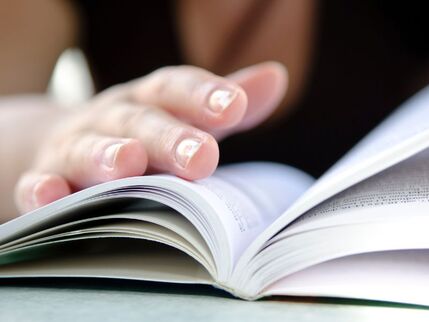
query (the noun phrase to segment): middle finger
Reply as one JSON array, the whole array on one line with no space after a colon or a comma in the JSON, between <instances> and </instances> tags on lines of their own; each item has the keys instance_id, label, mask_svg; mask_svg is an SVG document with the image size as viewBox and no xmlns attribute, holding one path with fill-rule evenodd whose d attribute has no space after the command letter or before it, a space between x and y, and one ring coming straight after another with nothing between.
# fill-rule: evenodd
<instances>
[{"instance_id":1,"label":"middle finger","mask_svg":"<svg viewBox=\"0 0 429 322\"><path fill-rule=\"evenodd\" d=\"M219 158L219 151L217 142L210 134L193 127L177 119L165 111L159 108L127 102L120 102L110 108L105 109L98 115L93 125L101 134L123 137L131 137L141 140L148 155L149 167L156 171L173 173L178 176L191 180L203 178L212 174L217 166Z\"/></svg>"}]
</instances>

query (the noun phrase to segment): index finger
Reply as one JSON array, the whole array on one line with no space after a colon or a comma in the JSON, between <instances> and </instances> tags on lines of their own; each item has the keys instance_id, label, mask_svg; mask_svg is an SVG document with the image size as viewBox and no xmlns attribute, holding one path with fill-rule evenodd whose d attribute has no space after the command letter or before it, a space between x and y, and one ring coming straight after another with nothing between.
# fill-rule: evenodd
<instances>
[{"instance_id":1,"label":"index finger","mask_svg":"<svg viewBox=\"0 0 429 322\"><path fill-rule=\"evenodd\" d=\"M204 129L220 129L233 127L241 121L246 111L247 105L247 96L243 89L233 81L215 75L201 68L190 66L171 66L162 68L145 77L135 81L130 91L131 96L135 102L143 104L161 107L178 118Z\"/></svg>"}]
</instances>

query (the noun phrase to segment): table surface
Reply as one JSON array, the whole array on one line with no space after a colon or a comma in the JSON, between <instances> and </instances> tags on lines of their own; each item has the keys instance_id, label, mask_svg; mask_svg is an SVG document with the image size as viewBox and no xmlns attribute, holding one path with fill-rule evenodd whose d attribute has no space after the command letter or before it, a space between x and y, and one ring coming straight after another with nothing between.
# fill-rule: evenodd
<instances>
[{"instance_id":1,"label":"table surface","mask_svg":"<svg viewBox=\"0 0 429 322\"><path fill-rule=\"evenodd\" d=\"M429 321L429 309L418 307L373 302L327 299L277 298L252 302L248 302L232 298L228 294L210 287L202 286L175 285L137 282L78 280L70 281L54 280L32 281L0 281L0 321L120 321L225 321L292 321L296 322L305 321L390 321Z\"/></svg>"}]
</instances>

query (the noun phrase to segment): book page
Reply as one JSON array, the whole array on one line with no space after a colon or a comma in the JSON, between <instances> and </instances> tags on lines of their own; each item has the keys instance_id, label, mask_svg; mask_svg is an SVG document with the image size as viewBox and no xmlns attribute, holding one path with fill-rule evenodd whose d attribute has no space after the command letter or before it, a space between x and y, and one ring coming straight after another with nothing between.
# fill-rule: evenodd
<instances>
[{"instance_id":1,"label":"book page","mask_svg":"<svg viewBox=\"0 0 429 322\"><path fill-rule=\"evenodd\" d=\"M359 182L429 147L429 86L418 93L404 104L366 137L353 149L348 153L322 177L270 226L252 243L243 255L237 267L238 271L243 270L247 263L264 245L269 239L301 215L323 201ZM335 144L335 142L327 142L327 144Z\"/></svg>"},{"instance_id":2,"label":"book page","mask_svg":"<svg viewBox=\"0 0 429 322\"><path fill-rule=\"evenodd\" d=\"M400 162L429 147L429 86L408 101L377 127L341 159L324 175L314 185L294 206L302 210L311 208L320 202L337 193L391 166Z\"/></svg>"},{"instance_id":3,"label":"book page","mask_svg":"<svg viewBox=\"0 0 429 322\"><path fill-rule=\"evenodd\" d=\"M166 217L167 213L158 212L152 214L154 219L152 223L141 218L142 216L131 214L104 216L95 220L86 220L78 229L74 228L56 233L52 232L45 236L25 241L0 249L0 265L19 257L12 254L14 253L19 254L32 248L38 248L41 244L45 245L66 242L76 239L94 239L114 237L120 238L139 239L145 239L167 244L184 252L194 258L199 262L210 272L212 276L216 276L216 271L215 264L204 242L201 237L189 223L185 225L175 225L176 219L182 217L179 215ZM37 252L31 252L33 257L37 258ZM172 223L169 222L164 225L166 219L171 219ZM164 218L160 220L159 217Z\"/></svg>"},{"instance_id":4,"label":"book page","mask_svg":"<svg viewBox=\"0 0 429 322\"><path fill-rule=\"evenodd\" d=\"M0 243L7 243L22 237L69 222L104 215L99 209L106 208L106 204L115 200L125 202L125 206L137 200L150 200L168 206L186 218L196 229L205 241L219 269L219 279L223 280L228 277L236 260L253 240L303 193L313 184L314 179L299 170L278 164L257 162L220 167L212 177L202 180L191 182L169 175L155 175L120 179L95 186L76 193L51 204L15 219L0 226ZM115 206L116 211L123 212L124 210ZM142 209L146 207L144 201L141 205ZM89 206L94 211L87 211Z\"/></svg>"},{"instance_id":5,"label":"book page","mask_svg":"<svg viewBox=\"0 0 429 322\"><path fill-rule=\"evenodd\" d=\"M314 183L314 179L299 170L286 166L273 163L263 162L250 162L248 163L231 165L222 167L212 177L196 182L216 194L219 198L223 200L228 207L233 213L240 231L255 230L260 231L269 225L297 199Z\"/></svg>"},{"instance_id":6,"label":"book page","mask_svg":"<svg viewBox=\"0 0 429 322\"><path fill-rule=\"evenodd\" d=\"M429 212L429 150L425 150L416 155L365 180L351 187L323 202L301 216L286 229L272 239L271 243L293 234L325 227L380 221L389 221L401 218L409 218L419 216L428 216Z\"/></svg>"},{"instance_id":7,"label":"book page","mask_svg":"<svg viewBox=\"0 0 429 322\"><path fill-rule=\"evenodd\" d=\"M302 198L296 206L303 209L312 207L327 197L339 192L350 186L403 160L425 149L429 146L429 86L408 101L369 134L339 161L324 175L320 178L317 182Z\"/></svg>"},{"instance_id":8,"label":"book page","mask_svg":"<svg viewBox=\"0 0 429 322\"><path fill-rule=\"evenodd\" d=\"M230 287L241 296L254 298L274 283L285 277L321 263L351 255L383 251L413 249L429 249L429 233L428 235L429 215L416 217L399 217L394 220L328 227L294 234L265 247L249 262L245 269L232 282Z\"/></svg>"},{"instance_id":9,"label":"book page","mask_svg":"<svg viewBox=\"0 0 429 322\"><path fill-rule=\"evenodd\" d=\"M427 287L429 283L428 269L429 265L429 250L403 250L363 254L345 257L320 264L291 275L273 284L264 292L264 296L276 295L335 297L406 303L418 305L429 305L429 298L427 294Z\"/></svg>"},{"instance_id":10,"label":"book page","mask_svg":"<svg viewBox=\"0 0 429 322\"><path fill-rule=\"evenodd\" d=\"M292 167L266 162L251 162L225 166L218 169L213 176L193 183L198 186L198 192L206 200L211 200L210 204L216 207L217 212L228 235L233 253L233 263L237 260L250 243L300 196L313 184L314 180L308 175ZM213 197L213 193L219 199L217 204Z\"/></svg>"},{"instance_id":11,"label":"book page","mask_svg":"<svg viewBox=\"0 0 429 322\"><path fill-rule=\"evenodd\" d=\"M213 279L203 267L188 255L174 248L154 242L139 240L116 239L110 240L105 238L97 240L78 240L67 243L47 246L41 246L40 253L52 255L36 261L22 262L0 266L0 277L4 278L27 277L89 277L142 280L181 283L193 283L210 284L214 283Z\"/></svg>"},{"instance_id":12,"label":"book page","mask_svg":"<svg viewBox=\"0 0 429 322\"><path fill-rule=\"evenodd\" d=\"M43 230L37 232L1 245L0 252L11 247L22 247L24 244L31 243L44 238L51 238L52 236L67 232L80 231L84 228L93 227L104 223L113 221L118 222L122 221L126 222L131 220L152 223L166 228L181 236L199 250L203 254L213 261L209 250L206 243L193 225L180 214L172 210L137 210L138 203L135 204L136 210L131 210L124 213L117 213L110 215L99 216L76 221L72 221Z\"/></svg>"},{"instance_id":13,"label":"book page","mask_svg":"<svg viewBox=\"0 0 429 322\"><path fill-rule=\"evenodd\" d=\"M369 158L373 157L378 154L390 149L396 145L401 143L417 135L420 135L429 129L429 86L417 94L391 115L362 140L329 170L324 177L334 176L338 173L365 161Z\"/></svg>"}]
</instances>

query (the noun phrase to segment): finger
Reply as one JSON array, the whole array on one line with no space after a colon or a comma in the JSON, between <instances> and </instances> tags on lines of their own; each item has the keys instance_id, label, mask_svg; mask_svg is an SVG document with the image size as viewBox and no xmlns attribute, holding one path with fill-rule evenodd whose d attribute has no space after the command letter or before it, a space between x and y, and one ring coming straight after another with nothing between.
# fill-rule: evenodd
<instances>
[{"instance_id":1,"label":"finger","mask_svg":"<svg viewBox=\"0 0 429 322\"><path fill-rule=\"evenodd\" d=\"M241 122L231 130L235 131L242 131L258 125L264 121L275 111L285 94L287 89L288 81L288 76L286 68L282 64L275 62L267 62L242 69L226 77L235 82L245 90L248 98L248 106L247 111Z\"/></svg>"},{"instance_id":2,"label":"finger","mask_svg":"<svg viewBox=\"0 0 429 322\"><path fill-rule=\"evenodd\" d=\"M205 70L191 66L176 66L162 68L139 80L137 80L131 88L131 95L135 102L143 104L162 107L175 116L198 127L206 129L217 128L229 128L239 123L244 115L247 107L247 98L245 92L236 83L221 77L215 75Z\"/></svg>"},{"instance_id":3,"label":"finger","mask_svg":"<svg viewBox=\"0 0 429 322\"><path fill-rule=\"evenodd\" d=\"M96 130L111 135L124 137L135 137L141 141L148 155L150 169L160 172L169 172L186 179L193 180L203 178L212 174L217 167L219 156L218 144L211 135L178 120L162 109L129 103L122 103L114 106L101 115L94 124Z\"/></svg>"},{"instance_id":4,"label":"finger","mask_svg":"<svg viewBox=\"0 0 429 322\"><path fill-rule=\"evenodd\" d=\"M68 137L54 153L46 153L46 157L38 163L37 168L41 171L53 171L63 176L71 184L73 188L80 189L85 188L100 183L131 176L141 175L145 172L147 165L147 154L141 142L136 139L127 139L115 137L97 135L92 133L79 133L72 137Z\"/></svg>"},{"instance_id":5,"label":"finger","mask_svg":"<svg viewBox=\"0 0 429 322\"><path fill-rule=\"evenodd\" d=\"M15 189L15 200L19 210L22 213L28 212L38 208L70 194L71 190L68 184L64 178L56 174L29 172L22 175Z\"/></svg>"}]
</instances>

